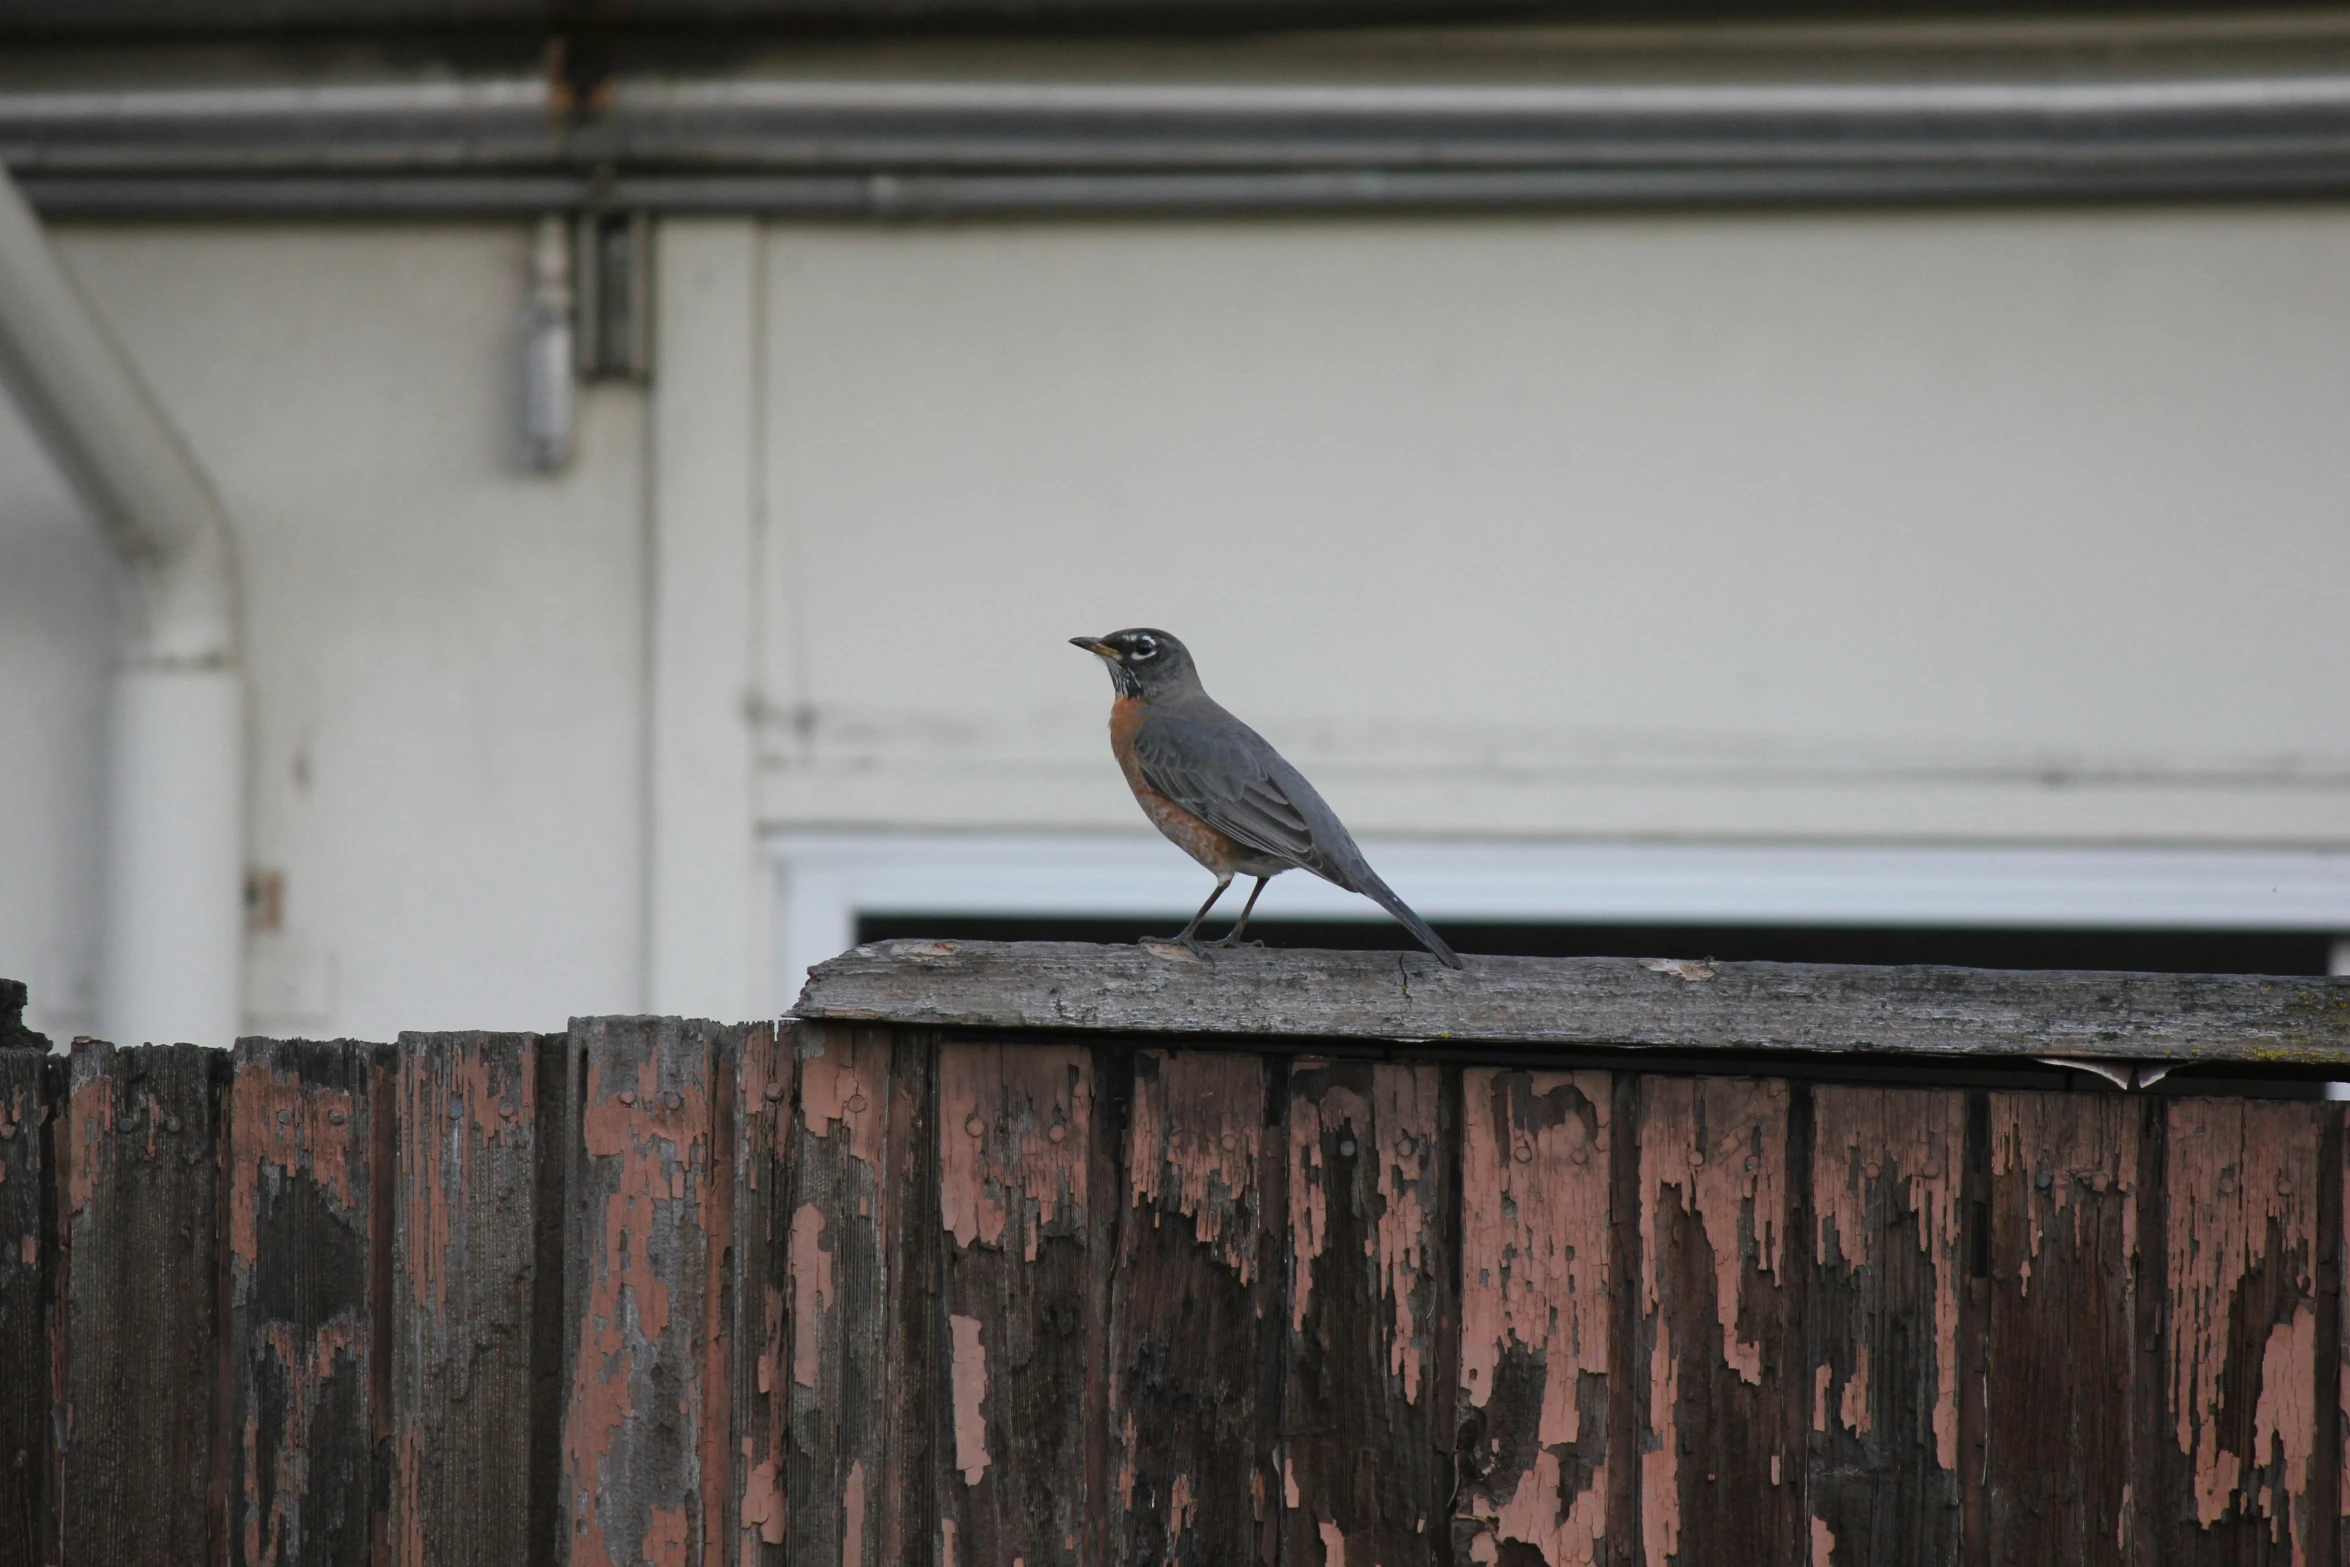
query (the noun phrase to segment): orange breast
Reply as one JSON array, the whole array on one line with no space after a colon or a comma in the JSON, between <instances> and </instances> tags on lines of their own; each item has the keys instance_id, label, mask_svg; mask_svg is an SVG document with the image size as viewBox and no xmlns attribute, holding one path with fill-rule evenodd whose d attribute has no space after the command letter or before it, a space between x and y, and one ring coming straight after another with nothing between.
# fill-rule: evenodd
<instances>
[{"instance_id":1,"label":"orange breast","mask_svg":"<svg viewBox=\"0 0 2350 1567\"><path fill-rule=\"evenodd\" d=\"M1122 697L1114 700L1109 725L1113 753L1146 816L1165 837L1218 876L1231 875L1239 851L1232 839L1147 783L1134 752L1134 737L1144 717L1144 705L1140 700Z\"/></svg>"}]
</instances>

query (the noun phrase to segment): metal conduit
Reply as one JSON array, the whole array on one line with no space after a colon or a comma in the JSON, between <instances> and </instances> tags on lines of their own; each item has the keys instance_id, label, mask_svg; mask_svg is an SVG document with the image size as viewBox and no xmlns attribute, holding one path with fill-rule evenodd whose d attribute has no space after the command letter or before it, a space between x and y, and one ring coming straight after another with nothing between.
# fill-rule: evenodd
<instances>
[{"instance_id":1,"label":"metal conduit","mask_svg":"<svg viewBox=\"0 0 2350 1567\"><path fill-rule=\"evenodd\" d=\"M2350 73L2120 81L1447 85L1195 84L842 80L616 81L606 110L581 122L555 117L542 82L0 94L0 152L45 211L91 215L520 213L596 204L845 217L1010 213L1563 206L1661 202L2139 197L2325 193L2350 190Z\"/></svg>"},{"instance_id":2,"label":"metal conduit","mask_svg":"<svg viewBox=\"0 0 2350 1567\"><path fill-rule=\"evenodd\" d=\"M101 1027L119 1043L178 1039L226 1046L240 1030L242 949L243 697L233 559L226 519L207 479L70 278L37 219L5 172L0 170L0 376L129 569L139 593L114 675L108 726Z\"/></svg>"}]
</instances>

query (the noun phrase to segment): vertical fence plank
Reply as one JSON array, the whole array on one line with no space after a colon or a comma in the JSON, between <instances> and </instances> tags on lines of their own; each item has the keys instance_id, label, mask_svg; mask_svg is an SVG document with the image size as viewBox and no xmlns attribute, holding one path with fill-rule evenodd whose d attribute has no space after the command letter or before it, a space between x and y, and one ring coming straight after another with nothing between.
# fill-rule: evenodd
<instances>
[{"instance_id":1,"label":"vertical fence plank","mask_svg":"<svg viewBox=\"0 0 2350 1567\"><path fill-rule=\"evenodd\" d=\"M2140 1245L2139 1102L2116 1094L1992 1094L1990 1100L1985 1462L1982 1482L1986 1537L1977 1554L1996 1561L2074 1567L2135 1559L2135 1398L2133 1254Z\"/></svg>"},{"instance_id":2,"label":"vertical fence plank","mask_svg":"<svg viewBox=\"0 0 2350 1567\"><path fill-rule=\"evenodd\" d=\"M534 1404L532 1334L537 1276L538 1079L541 1042L536 1035L402 1035L397 1066L399 1147L393 1261L393 1434L390 1536L395 1567L515 1567L529 1562Z\"/></svg>"},{"instance_id":3,"label":"vertical fence plank","mask_svg":"<svg viewBox=\"0 0 2350 1567\"><path fill-rule=\"evenodd\" d=\"M573 1039L585 1058L569 1252L577 1352L563 1427L571 1567L714 1567L727 1558L735 1534L725 1515L732 1488L733 1448L729 1415L731 1324L725 1320L724 1263L732 1235L732 1042L717 1024L665 1019L612 1018L575 1022Z\"/></svg>"},{"instance_id":4,"label":"vertical fence plank","mask_svg":"<svg viewBox=\"0 0 2350 1567\"><path fill-rule=\"evenodd\" d=\"M1651 1564L1808 1562L1813 1541L1801 1505L1803 1459L1793 1381L1801 1369L1790 1255L1789 1086L1780 1080L1648 1078L1642 1085L1639 1194L1643 1277L1641 1347L1647 1358L1648 1416L1641 1470L1642 1540Z\"/></svg>"},{"instance_id":5,"label":"vertical fence plank","mask_svg":"<svg viewBox=\"0 0 2350 1567\"><path fill-rule=\"evenodd\" d=\"M43 1049L13 1045L7 1038L22 990L0 981L0 1563L41 1563L55 1560L56 1542L50 1492L55 1470L51 1439L52 1305L57 1246L48 1231L46 1188L52 1174L47 1156L49 1109L45 1085L50 1059Z\"/></svg>"},{"instance_id":6,"label":"vertical fence plank","mask_svg":"<svg viewBox=\"0 0 2350 1567\"><path fill-rule=\"evenodd\" d=\"M735 1563L740 1567L780 1567L788 1518L783 1473L787 1435L785 1297L791 1212L788 1199L792 1070L786 1042L769 1023L751 1026L743 1041L737 1075L734 1270L734 1388L737 1455L734 1474Z\"/></svg>"},{"instance_id":7,"label":"vertical fence plank","mask_svg":"<svg viewBox=\"0 0 2350 1567\"><path fill-rule=\"evenodd\" d=\"M1098 1257L1089 1187L1093 1132L1091 1056L1084 1049L1036 1044L946 1044L938 1062L939 1221L948 1239L944 1271L950 1413L937 1462L943 1556L971 1562L1077 1563L1085 1535L1086 1407L1103 1349L1092 1309L1092 1267Z\"/></svg>"},{"instance_id":8,"label":"vertical fence plank","mask_svg":"<svg viewBox=\"0 0 2350 1567\"><path fill-rule=\"evenodd\" d=\"M389 1195L390 1169L379 1167L375 1133L393 1108L377 1096L377 1047L350 1041L318 1042L247 1039L234 1049L228 1113L228 1224L226 1524L229 1561L248 1567L365 1567L375 1544L378 1285L389 1245L377 1199Z\"/></svg>"},{"instance_id":9,"label":"vertical fence plank","mask_svg":"<svg viewBox=\"0 0 2350 1567\"><path fill-rule=\"evenodd\" d=\"M1810 1404L1807 1485L1814 1559L1851 1567L1883 1562L1956 1564L1961 1548L1959 1469L1961 1229L1966 1102L1960 1091L1822 1087L1815 1089L1810 1187L1813 1236L1806 1310Z\"/></svg>"},{"instance_id":10,"label":"vertical fence plank","mask_svg":"<svg viewBox=\"0 0 2350 1567\"><path fill-rule=\"evenodd\" d=\"M61 1531L65 1560L76 1567L175 1567L215 1559L209 1504L213 1462L213 1392L218 1364L219 1160L225 1056L190 1045L132 1047L78 1041L72 1056L61 1175L65 1205L65 1363L61 1378L64 1482Z\"/></svg>"},{"instance_id":11,"label":"vertical fence plank","mask_svg":"<svg viewBox=\"0 0 2350 1567\"><path fill-rule=\"evenodd\" d=\"M526 1567L569 1567L572 1524L565 1447L569 1392L576 1369L579 1325L573 1313L579 1270L571 1263L570 1250L578 1205L571 1185L580 1162L580 1101L585 1085L584 1049L576 1030L565 1034L539 1036L536 1061L535 1284L530 1332L533 1414L529 1443L530 1493L527 1532L531 1548Z\"/></svg>"},{"instance_id":12,"label":"vertical fence plank","mask_svg":"<svg viewBox=\"0 0 2350 1567\"><path fill-rule=\"evenodd\" d=\"M1289 1562L1404 1561L1430 1556L1449 1527L1453 1403L1447 1354L1437 1347L1454 1333L1445 1138L1438 1067L1301 1061L1290 1074L1288 1190L1290 1277L1282 1420L1284 1560Z\"/></svg>"},{"instance_id":13,"label":"vertical fence plank","mask_svg":"<svg viewBox=\"0 0 2350 1567\"><path fill-rule=\"evenodd\" d=\"M794 1567L867 1567L930 1555L927 1521L909 1527L908 1512L927 1520L929 1483L909 1462L904 1382L927 1382L937 1350L926 1333L908 1337L906 1314L933 1304L926 1293L910 1288L904 1251L912 1227L935 1249L935 1224L912 1222L914 1171L926 1169L926 1059L912 1042L901 1045L889 1031L802 1023L797 1030L799 1124L792 1134L786 1304L789 1344L786 1560Z\"/></svg>"},{"instance_id":14,"label":"vertical fence plank","mask_svg":"<svg viewBox=\"0 0 2350 1567\"><path fill-rule=\"evenodd\" d=\"M2309 1473L2308 1507L2311 1524L2304 1557L2311 1562L2341 1562L2346 1545L2340 1524L2340 1468L2345 1458L2344 1430L2337 1405L2344 1372L2339 1331L2344 1309L2341 1290L2343 1229L2342 1182L2345 1110L2339 1101L2321 1106L2319 1137L2314 1159L2316 1248L2314 1258L2316 1317L2313 1411L2315 1450Z\"/></svg>"},{"instance_id":15,"label":"vertical fence plank","mask_svg":"<svg viewBox=\"0 0 2350 1567\"><path fill-rule=\"evenodd\" d=\"M1613 1400L1627 1395L1610 1385L1616 1267L1611 1253L1612 1079L1606 1072L1542 1073L1471 1067L1464 1075L1461 1116L1458 1493L1453 1522L1456 1561L1487 1564L1508 1557L1529 1567L1560 1567L1609 1559L1610 1535L1611 1461L1631 1462L1610 1452Z\"/></svg>"},{"instance_id":16,"label":"vertical fence plank","mask_svg":"<svg viewBox=\"0 0 2350 1567\"><path fill-rule=\"evenodd\" d=\"M889 1376L885 1440L886 1461L881 1474L878 1547L884 1562L944 1561L944 1537L937 1508L937 1448L953 1442L951 1393L946 1372L950 1342L941 1306L945 1291L935 1108L938 1041L925 1031L894 1029L890 1057L892 1195L895 1203L884 1231L892 1243L890 1313L883 1318Z\"/></svg>"},{"instance_id":17,"label":"vertical fence plank","mask_svg":"<svg viewBox=\"0 0 2350 1567\"><path fill-rule=\"evenodd\" d=\"M1109 1331L1110 1424L1115 1466L1105 1499L1110 1518L1108 1561L1223 1567L1276 1559L1271 1452L1278 1422L1265 1386L1278 1337L1277 1227L1267 1225L1267 1177L1279 1178L1266 1146L1267 1062L1251 1053L1137 1051Z\"/></svg>"},{"instance_id":18,"label":"vertical fence plank","mask_svg":"<svg viewBox=\"0 0 2350 1567\"><path fill-rule=\"evenodd\" d=\"M2330 1192L2320 1236L2328 1249L2326 1282L2335 1296L2334 1385L2329 1389L2321 1380L2319 1401L2331 1420L2335 1467L2330 1541L2331 1559L2338 1561L2350 1554L2350 1119L2350 1109L2335 1105L2326 1150L2328 1157L2320 1170Z\"/></svg>"},{"instance_id":19,"label":"vertical fence plank","mask_svg":"<svg viewBox=\"0 0 2350 1567\"><path fill-rule=\"evenodd\" d=\"M2309 1510L2310 1468L2318 1450L2316 1364L2317 1155L2323 1131L2323 1107L2311 1103L2193 1098L2170 1103L2165 1125L2163 1279L2167 1299L2162 1450L2169 1473L2163 1501L2163 1554L2177 1563L2307 1563L2315 1525Z\"/></svg>"}]
</instances>

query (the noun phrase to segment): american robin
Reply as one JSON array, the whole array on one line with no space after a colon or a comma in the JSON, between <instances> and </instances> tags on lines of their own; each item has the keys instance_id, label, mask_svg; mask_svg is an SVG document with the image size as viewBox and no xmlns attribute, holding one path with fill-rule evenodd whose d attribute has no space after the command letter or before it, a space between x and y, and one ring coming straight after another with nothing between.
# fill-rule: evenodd
<instances>
[{"instance_id":1,"label":"american robin","mask_svg":"<svg viewBox=\"0 0 2350 1567\"><path fill-rule=\"evenodd\" d=\"M1301 868L1377 902L1449 968L1463 967L1457 955L1372 869L1345 827L1310 784L1263 739L1206 694L1184 644L1162 630L1132 629L1070 641L1105 660L1115 692L1110 725L1112 751L1140 805L1161 833L1217 876L1215 887L1176 940L1186 945L1238 872L1258 878L1238 922L1215 946L1237 942L1267 881L1289 868Z\"/></svg>"}]
</instances>

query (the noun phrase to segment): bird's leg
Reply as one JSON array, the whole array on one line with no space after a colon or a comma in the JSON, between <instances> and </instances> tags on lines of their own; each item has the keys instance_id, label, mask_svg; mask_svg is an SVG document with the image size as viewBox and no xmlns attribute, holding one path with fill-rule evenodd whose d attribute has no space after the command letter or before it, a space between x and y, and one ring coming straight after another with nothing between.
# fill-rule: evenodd
<instances>
[{"instance_id":1,"label":"bird's leg","mask_svg":"<svg viewBox=\"0 0 2350 1567\"><path fill-rule=\"evenodd\" d=\"M1223 937L1209 945L1219 947L1240 945L1242 935L1256 902L1271 878L1267 876L1260 876L1245 905L1242 913L1233 928Z\"/></svg>"},{"instance_id":2,"label":"bird's leg","mask_svg":"<svg viewBox=\"0 0 2350 1567\"><path fill-rule=\"evenodd\" d=\"M1170 940L1174 943L1189 948L1196 948L1195 935L1200 924L1231 883L1234 876L1228 871L1220 876L1214 888L1182 932Z\"/></svg>"}]
</instances>

